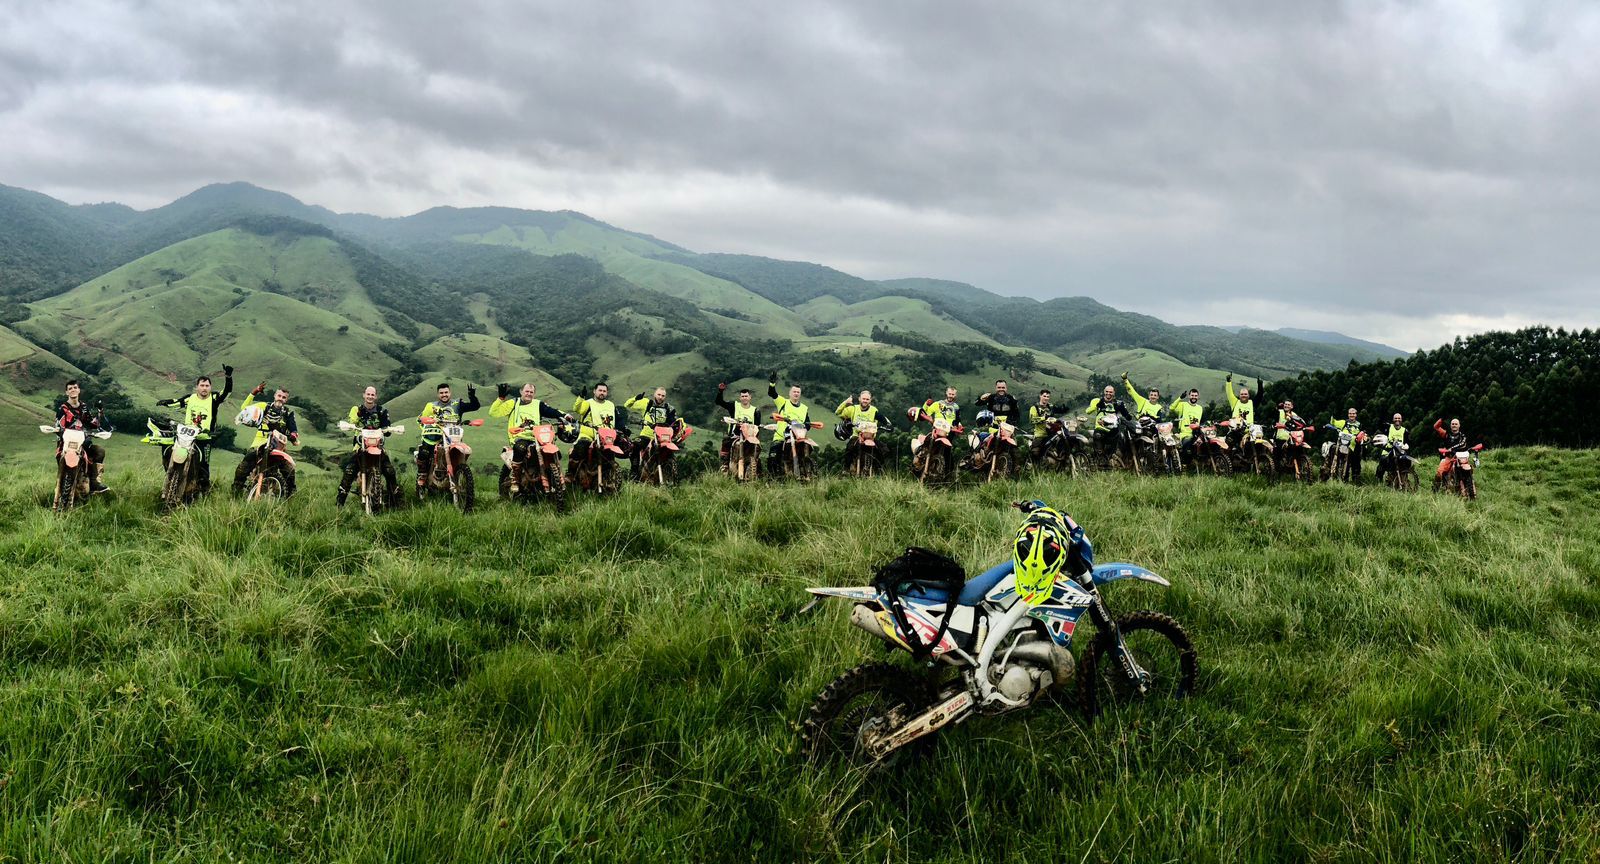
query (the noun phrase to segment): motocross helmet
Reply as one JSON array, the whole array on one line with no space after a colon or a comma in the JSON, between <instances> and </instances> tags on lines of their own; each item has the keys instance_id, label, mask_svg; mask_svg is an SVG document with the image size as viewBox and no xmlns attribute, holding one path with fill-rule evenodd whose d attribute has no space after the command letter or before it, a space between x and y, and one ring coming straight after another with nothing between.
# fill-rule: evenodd
<instances>
[{"instance_id":1,"label":"motocross helmet","mask_svg":"<svg viewBox=\"0 0 1600 864\"><path fill-rule=\"evenodd\" d=\"M835 425L833 432L836 439L842 441L846 441L851 437L853 430L852 425L846 422L842 422Z\"/></svg>"},{"instance_id":2,"label":"motocross helmet","mask_svg":"<svg viewBox=\"0 0 1600 864\"><path fill-rule=\"evenodd\" d=\"M976 425L981 426L988 426L993 425L995 418L994 412L987 410L982 410L977 413L975 420Z\"/></svg>"},{"instance_id":3,"label":"motocross helmet","mask_svg":"<svg viewBox=\"0 0 1600 864\"><path fill-rule=\"evenodd\" d=\"M1072 539L1066 518L1058 512L1047 507L1040 506L1030 510L1014 536L1013 561L1016 588L1021 599L1030 605L1038 605L1050 596L1056 578L1066 563Z\"/></svg>"},{"instance_id":4,"label":"motocross helmet","mask_svg":"<svg viewBox=\"0 0 1600 864\"><path fill-rule=\"evenodd\" d=\"M579 427L575 424L563 424L557 427L556 436L561 442L570 444L575 443L579 437Z\"/></svg>"}]
</instances>

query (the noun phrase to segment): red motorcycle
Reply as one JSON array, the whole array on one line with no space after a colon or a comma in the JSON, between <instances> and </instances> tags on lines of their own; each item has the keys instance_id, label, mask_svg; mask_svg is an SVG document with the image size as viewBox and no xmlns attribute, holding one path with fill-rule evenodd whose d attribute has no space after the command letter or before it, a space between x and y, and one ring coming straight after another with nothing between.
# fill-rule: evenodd
<instances>
[{"instance_id":1,"label":"red motorcycle","mask_svg":"<svg viewBox=\"0 0 1600 864\"><path fill-rule=\"evenodd\" d=\"M479 427L483 424L482 418L459 423L442 424L435 417L420 418L421 425L439 428L441 435L439 443L421 445L433 448L433 457L429 472L419 489L419 498L424 500L431 493L449 494L452 503L466 513L470 513L476 503L473 473L468 463L472 450L463 441L465 426Z\"/></svg>"},{"instance_id":2,"label":"red motorcycle","mask_svg":"<svg viewBox=\"0 0 1600 864\"><path fill-rule=\"evenodd\" d=\"M978 470L983 474L986 482L997 478L1004 479L1014 476L1017 469L1017 444L1015 438L1015 427L1005 422L997 422L993 431L980 442L976 433L969 437L969 444L975 452L982 455L981 466Z\"/></svg>"},{"instance_id":3,"label":"red motorcycle","mask_svg":"<svg viewBox=\"0 0 1600 864\"><path fill-rule=\"evenodd\" d=\"M579 489L589 491L599 495L615 494L620 488L621 473L617 466L618 459L626 454L620 443L620 433L614 428L594 427L595 437L584 450L584 456L569 462L569 473Z\"/></svg>"},{"instance_id":4,"label":"red motorcycle","mask_svg":"<svg viewBox=\"0 0 1600 864\"><path fill-rule=\"evenodd\" d=\"M501 459L508 469L498 486L501 499L529 503L540 498L551 501L558 512L565 510L565 484L559 463L559 451L556 441L556 429L551 423L533 426L534 444L520 465L514 462L512 445L503 449ZM508 432L514 437L522 433L524 427L513 427Z\"/></svg>"},{"instance_id":5,"label":"red motorcycle","mask_svg":"<svg viewBox=\"0 0 1600 864\"><path fill-rule=\"evenodd\" d=\"M775 424L768 424L764 428L783 431L783 439L773 460L772 469L768 474L775 480L786 476L801 481L808 481L814 477L814 453L818 443L809 438L809 431L813 429L823 429L825 424L815 421L809 422L791 421L776 412L772 416Z\"/></svg>"},{"instance_id":6,"label":"red motorcycle","mask_svg":"<svg viewBox=\"0 0 1600 864\"><path fill-rule=\"evenodd\" d=\"M1433 492L1438 493L1444 491L1459 494L1468 500L1475 500L1476 496L1475 469L1480 463L1479 453L1485 448L1481 443L1464 450L1439 449L1442 460L1433 482Z\"/></svg>"},{"instance_id":7,"label":"red motorcycle","mask_svg":"<svg viewBox=\"0 0 1600 864\"><path fill-rule=\"evenodd\" d=\"M911 443L912 455L912 471L920 483L927 484L950 482L955 479L956 465L951 434L959 434L964 431L961 426L953 426L948 419L931 417L916 407L908 410L908 416L914 424L919 420L928 420L932 427L929 432L915 437Z\"/></svg>"},{"instance_id":8,"label":"red motorcycle","mask_svg":"<svg viewBox=\"0 0 1600 864\"><path fill-rule=\"evenodd\" d=\"M675 457L680 448L680 444L692 433L693 429L684 423L681 432L670 426L653 426L653 437L645 440L640 446L644 448L640 456L641 473L645 482L651 485L666 486L675 481Z\"/></svg>"},{"instance_id":9,"label":"red motorcycle","mask_svg":"<svg viewBox=\"0 0 1600 864\"><path fill-rule=\"evenodd\" d=\"M1311 483L1315 481L1310 454L1313 446L1306 439L1306 425L1302 423L1292 428L1283 423L1277 423L1275 428L1287 432L1287 440L1280 442L1281 450L1277 464L1278 474L1297 482Z\"/></svg>"},{"instance_id":10,"label":"red motorcycle","mask_svg":"<svg viewBox=\"0 0 1600 864\"><path fill-rule=\"evenodd\" d=\"M728 450L726 469L728 474L737 482L745 482L756 479L758 475L761 450L760 434L761 428L756 422L740 422L731 417L724 417L722 422L729 427Z\"/></svg>"},{"instance_id":11,"label":"red motorcycle","mask_svg":"<svg viewBox=\"0 0 1600 864\"><path fill-rule=\"evenodd\" d=\"M1208 467L1215 476L1227 476L1233 474L1233 467L1229 445L1226 439L1232 421L1225 420L1215 423L1191 423L1190 426L1195 454L1193 460L1197 475Z\"/></svg>"}]
</instances>

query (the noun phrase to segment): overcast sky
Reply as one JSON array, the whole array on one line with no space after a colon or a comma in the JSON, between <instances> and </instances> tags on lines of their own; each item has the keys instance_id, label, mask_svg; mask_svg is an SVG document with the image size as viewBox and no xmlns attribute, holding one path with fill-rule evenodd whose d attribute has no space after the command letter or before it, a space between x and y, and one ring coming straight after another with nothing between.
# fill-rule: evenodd
<instances>
[{"instance_id":1,"label":"overcast sky","mask_svg":"<svg viewBox=\"0 0 1600 864\"><path fill-rule=\"evenodd\" d=\"M242 179L342 211L402 215L439 204L570 208L701 251L741 252L815 261L871 278L923 275L967 281L1004 294L1087 295L1175 322L1330 328L1408 348L1437 345L1457 333L1534 323L1600 325L1600 3L1032 2L460 2L405 0L270 2L11 0L0 6L0 181L72 201L157 206L209 182Z\"/></svg>"}]
</instances>

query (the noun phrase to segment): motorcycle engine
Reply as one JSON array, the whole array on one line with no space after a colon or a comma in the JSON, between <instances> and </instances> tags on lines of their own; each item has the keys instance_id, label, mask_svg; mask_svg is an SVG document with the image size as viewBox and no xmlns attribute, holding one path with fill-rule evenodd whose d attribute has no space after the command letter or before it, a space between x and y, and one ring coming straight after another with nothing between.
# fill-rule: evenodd
<instances>
[{"instance_id":1,"label":"motorcycle engine","mask_svg":"<svg viewBox=\"0 0 1600 864\"><path fill-rule=\"evenodd\" d=\"M1049 673L1045 670L1014 663L1007 667L998 685L999 691L1009 699L1020 700L1029 698L1036 692L1052 683Z\"/></svg>"}]
</instances>

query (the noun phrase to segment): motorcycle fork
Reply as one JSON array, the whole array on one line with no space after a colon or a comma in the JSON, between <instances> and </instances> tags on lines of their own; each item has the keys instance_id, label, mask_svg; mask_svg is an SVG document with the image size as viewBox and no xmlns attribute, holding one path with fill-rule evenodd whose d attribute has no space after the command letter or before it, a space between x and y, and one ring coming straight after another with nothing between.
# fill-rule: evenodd
<instances>
[{"instance_id":1,"label":"motorcycle fork","mask_svg":"<svg viewBox=\"0 0 1600 864\"><path fill-rule=\"evenodd\" d=\"M1129 681L1136 683L1141 696L1147 689L1148 673L1137 662L1127 647L1122 634L1098 590L1091 586L1090 591L1093 599L1089 607L1091 619L1097 627L1110 636L1115 645L1114 653L1118 660L1120 669Z\"/></svg>"}]
</instances>

